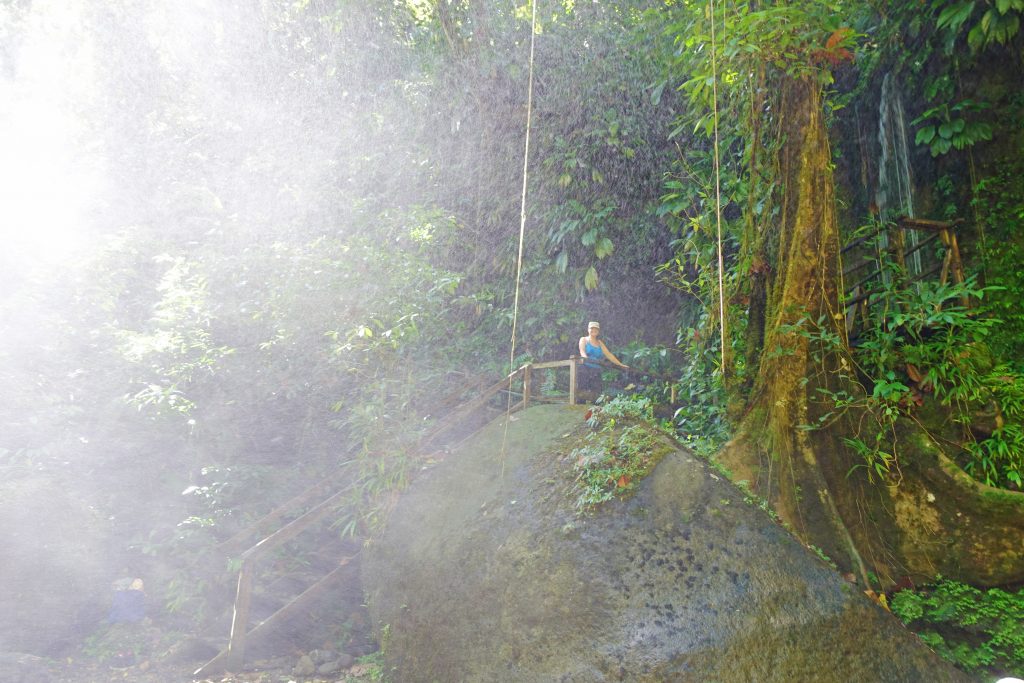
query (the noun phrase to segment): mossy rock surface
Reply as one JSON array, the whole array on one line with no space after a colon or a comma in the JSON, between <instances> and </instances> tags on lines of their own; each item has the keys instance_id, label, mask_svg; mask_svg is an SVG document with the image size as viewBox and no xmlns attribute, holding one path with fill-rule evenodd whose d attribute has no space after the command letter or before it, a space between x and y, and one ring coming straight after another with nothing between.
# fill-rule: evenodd
<instances>
[{"instance_id":1,"label":"mossy rock surface","mask_svg":"<svg viewBox=\"0 0 1024 683\"><path fill-rule=\"evenodd\" d=\"M572 480L569 458L584 411L566 406L539 406L515 415L506 430L502 419L491 424L414 483L399 502L382 534L367 549L363 570L372 614L382 635L387 667L395 681L833 681L952 681L969 679L938 658L891 616L873 604L759 510L743 501L742 493L678 446L666 456L628 499L604 503L589 518L577 519L568 487Z\"/></svg>"},{"instance_id":2,"label":"mossy rock surface","mask_svg":"<svg viewBox=\"0 0 1024 683\"><path fill-rule=\"evenodd\" d=\"M879 518L891 511L895 533L887 539L906 572L915 579L926 580L938 575L980 586L996 586L1019 583L1024 579L1024 493L989 487L971 478L929 438L911 425L901 431L905 478L898 484L878 490L882 495L873 508Z\"/></svg>"}]
</instances>

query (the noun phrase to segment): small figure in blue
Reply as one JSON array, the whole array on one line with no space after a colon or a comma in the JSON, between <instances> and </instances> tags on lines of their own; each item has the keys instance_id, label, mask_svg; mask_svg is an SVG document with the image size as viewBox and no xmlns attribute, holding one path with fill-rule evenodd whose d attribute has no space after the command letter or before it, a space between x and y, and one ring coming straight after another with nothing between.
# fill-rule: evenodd
<instances>
[{"instance_id":1,"label":"small figure in blue","mask_svg":"<svg viewBox=\"0 0 1024 683\"><path fill-rule=\"evenodd\" d=\"M588 324L588 335L580 338L579 343L580 363L578 385L581 390L593 393L595 398L603 389L601 377L601 363L609 362L623 369L630 368L623 363L611 352L600 338L600 323L591 320Z\"/></svg>"},{"instance_id":2,"label":"small figure in blue","mask_svg":"<svg viewBox=\"0 0 1024 683\"><path fill-rule=\"evenodd\" d=\"M112 604L108 619L112 624L121 623L139 623L145 618L145 596L143 580L138 578L129 579L114 581L114 591Z\"/></svg>"},{"instance_id":3,"label":"small figure in blue","mask_svg":"<svg viewBox=\"0 0 1024 683\"><path fill-rule=\"evenodd\" d=\"M122 578L113 583L113 599L108 618L110 625L105 637L107 642L118 648L112 655L109 661L110 669L128 669L135 665L144 646L146 636L142 627L146 617L146 596L142 579L136 578Z\"/></svg>"}]
</instances>

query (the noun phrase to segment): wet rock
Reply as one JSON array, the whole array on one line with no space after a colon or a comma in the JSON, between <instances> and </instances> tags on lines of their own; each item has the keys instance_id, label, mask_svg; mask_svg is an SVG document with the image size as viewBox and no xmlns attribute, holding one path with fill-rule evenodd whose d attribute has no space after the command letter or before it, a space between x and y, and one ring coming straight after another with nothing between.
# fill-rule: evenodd
<instances>
[{"instance_id":1,"label":"wet rock","mask_svg":"<svg viewBox=\"0 0 1024 683\"><path fill-rule=\"evenodd\" d=\"M321 665L336 660L338 656L336 652L329 650L322 650L318 649L309 653L310 658L318 665Z\"/></svg>"},{"instance_id":2,"label":"wet rock","mask_svg":"<svg viewBox=\"0 0 1024 683\"><path fill-rule=\"evenodd\" d=\"M930 651L890 615L872 603L759 510L743 502L743 496L729 483L712 475L689 453L675 446L628 500L605 503L588 519L577 519L572 505L570 465L561 457L576 444L559 442L561 436L583 420L583 412L566 406L538 406L522 413L509 425L505 448L501 449L504 425L494 422L420 479L402 497L381 537L367 548L362 574L376 625L388 628L387 666L395 668L395 680L556 681L572 682L698 680L817 681L959 681L968 679Z\"/></svg>"},{"instance_id":3,"label":"wet rock","mask_svg":"<svg viewBox=\"0 0 1024 683\"><path fill-rule=\"evenodd\" d=\"M317 673L320 675L329 675L338 671L342 668L339 660L334 660L336 661L327 662L321 665L317 669Z\"/></svg>"},{"instance_id":4,"label":"wet rock","mask_svg":"<svg viewBox=\"0 0 1024 683\"><path fill-rule=\"evenodd\" d=\"M340 653L338 660L338 664L340 669L346 669L352 666L355 662L355 658L349 654L345 653Z\"/></svg>"},{"instance_id":5,"label":"wet rock","mask_svg":"<svg viewBox=\"0 0 1024 683\"><path fill-rule=\"evenodd\" d=\"M292 672L296 676L306 677L311 676L316 673L317 667L312 658L307 655L303 655L298 661Z\"/></svg>"},{"instance_id":6,"label":"wet rock","mask_svg":"<svg viewBox=\"0 0 1024 683\"><path fill-rule=\"evenodd\" d=\"M29 654L6 652L0 652L0 681L7 683L49 683L51 677L44 659Z\"/></svg>"}]
</instances>

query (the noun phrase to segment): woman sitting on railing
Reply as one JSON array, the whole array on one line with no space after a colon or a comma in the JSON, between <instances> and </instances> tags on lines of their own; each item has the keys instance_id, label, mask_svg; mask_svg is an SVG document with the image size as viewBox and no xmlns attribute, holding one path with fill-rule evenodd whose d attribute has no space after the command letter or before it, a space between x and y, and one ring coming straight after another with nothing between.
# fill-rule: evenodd
<instances>
[{"instance_id":1,"label":"woman sitting on railing","mask_svg":"<svg viewBox=\"0 0 1024 683\"><path fill-rule=\"evenodd\" d=\"M578 386L582 391L593 392L595 398L603 389L601 377L602 363L609 361L623 369L629 369L607 347L599 338L600 332L600 326L598 322L592 320L588 325L588 335L579 339L580 366L579 371Z\"/></svg>"}]
</instances>

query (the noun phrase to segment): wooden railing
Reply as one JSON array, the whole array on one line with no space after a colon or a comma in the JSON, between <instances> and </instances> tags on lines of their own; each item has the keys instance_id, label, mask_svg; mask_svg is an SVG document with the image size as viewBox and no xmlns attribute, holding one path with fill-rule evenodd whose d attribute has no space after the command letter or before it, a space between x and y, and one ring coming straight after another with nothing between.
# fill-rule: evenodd
<instances>
[{"instance_id":1,"label":"wooden railing","mask_svg":"<svg viewBox=\"0 0 1024 683\"><path fill-rule=\"evenodd\" d=\"M335 491L314 506L314 501L337 487L339 483L337 477L320 482L275 509L219 546L219 551L229 558L236 558L240 563L230 636L227 648L194 672L194 676L207 675L225 670L238 671L244 664L246 647L256 637L268 632L288 614L307 606L341 575L342 566L336 569L252 629L248 629L254 581L259 560L313 525L338 506L352 489L351 485ZM567 360L525 364L502 379L482 389L477 396L461 404L438 422L413 448L413 452L425 452L432 442L465 420L501 393L507 392L510 397L518 393L520 399L509 407L511 412L526 408L532 400L538 400L533 391L534 371L567 367L569 375L567 403L576 404L576 380L578 359L573 357ZM310 510L281 526L285 518L311 505ZM263 536L261 540L247 548L251 538ZM521 392L514 392L517 382L521 382Z\"/></svg>"},{"instance_id":2,"label":"wooden railing","mask_svg":"<svg viewBox=\"0 0 1024 683\"><path fill-rule=\"evenodd\" d=\"M850 283L845 286L845 300L848 331L852 331L858 318L867 319L868 307L874 296L884 289L878 285L884 277L883 250L888 251L899 267L906 275L904 282L908 285L937 275L940 282L945 285L952 276L953 282L962 283L965 277L955 228L963 223L960 219L948 222L906 217L901 217L895 221L896 230L891 230L887 247L879 247L877 239L889 226L883 225L846 245L842 250L843 258L854 262L843 269L843 280ZM920 255L928 253L927 248L941 243L944 253L941 261L923 262ZM905 244L904 236L908 231L924 234L924 238L911 245ZM907 266L912 257L922 261L920 268L917 272ZM861 251L864 246L875 246L867 255ZM970 301L962 300L964 306L970 306Z\"/></svg>"}]
</instances>

